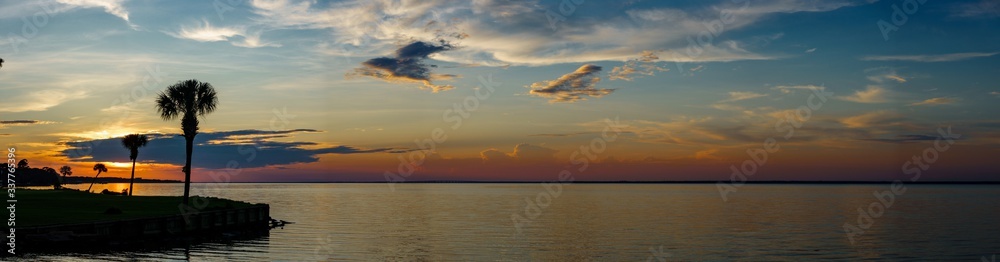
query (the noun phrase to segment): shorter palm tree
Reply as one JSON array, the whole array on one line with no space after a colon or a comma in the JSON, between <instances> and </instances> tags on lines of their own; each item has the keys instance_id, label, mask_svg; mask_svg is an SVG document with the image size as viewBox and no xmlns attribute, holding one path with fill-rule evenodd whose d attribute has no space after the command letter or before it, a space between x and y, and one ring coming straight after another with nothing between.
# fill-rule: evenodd
<instances>
[{"instance_id":1,"label":"shorter palm tree","mask_svg":"<svg viewBox=\"0 0 1000 262\"><path fill-rule=\"evenodd\" d=\"M138 152L138 148L145 146L148 142L148 138L146 135L134 134L129 134L122 138L122 145L126 148L130 150L130 156L129 156L133 163L132 170L129 187L128 188L128 196L132 196L135 168L135 163L137 158Z\"/></svg>"},{"instance_id":2,"label":"shorter palm tree","mask_svg":"<svg viewBox=\"0 0 1000 262\"><path fill-rule=\"evenodd\" d=\"M71 167L67 166L62 166L59 171L63 176L63 177L67 177L71 175L72 175L72 171Z\"/></svg>"},{"instance_id":3,"label":"shorter palm tree","mask_svg":"<svg viewBox=\"0 0 1000 262\"><path fill-rule=\"evenodd\" d=\"M60 188L61 187L61 183L65 182L64 180L68 178L72 173L72 171L71 167L67 166L63 166L59 169L59 173L62 174L62 177L59 177L58 180L60 184Z\"/></svg>"},{"instance_id":4,"label":"shorter palm tree","mask_svg":"<svg viewBox=\"0 0 1000 262\"><path fill-rule=\"evenodd\" d=\"M104 164L102 163L98 163L94 165L93 170L98 172L91 184L88 188L88 192L90 191L93 185L96 181L101 172L107 172L108 170Z\"/></svg>"}]
</instances>

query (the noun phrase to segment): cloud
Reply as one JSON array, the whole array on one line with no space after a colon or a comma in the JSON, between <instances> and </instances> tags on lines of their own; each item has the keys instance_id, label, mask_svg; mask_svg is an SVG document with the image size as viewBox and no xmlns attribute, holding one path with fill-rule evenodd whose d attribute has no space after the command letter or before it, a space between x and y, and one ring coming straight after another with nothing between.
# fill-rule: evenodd
<instances>
[{"instance_id":1,"label":"cloud","mask_svg":"<svg viewBox=\"0 0 1000 262\"><path fill-rule=\"evenodd\" d=\"M857 91L852 95L848 96L839 97L840 99L860 103L879 103L888 102L886 97L889 91L879 86L875 85L869 85L865 90L861 90Z\"/></svg>"},{"instance_id":2,"label":"cloud","mask_svg":"<svg viewBox=\"0 0 1000 262\"><path fill-rule=\"evenodd\" d=\"M126 0L57 0L58 3L66 5L72 8L103 8L106 13L111 14L129 22L129 12L124 8L123 4Z\"/></svg>"},{"instance_id":3,"label":"cloud","mask_svg":"<svg viewBox=\"0 0 1000 262\"><path fill-rule=\"evenodd\" d=\"M812 49L808 49L804 52L808 53L812 53L816 51L818 49L816 48L810 48Z\"/></svg>"},{"instance_id":4,"label":"cloud","mask_svg":"<svg viewBox=\"0 0 1000 262\"><path fill-rule=\"evenodd\" d=\"M938 139L940 137L937 135L907 134L903 135L897 135L892 137L886 138L881 138L861 139L863 140L876 141L880 142L895 143L920 142L918 141L933 141Z\"/></svg>"},{"instance_id":5,"label":"cloud","mask_svg":"<svg viewBox=\"0 0 1000 262\"><path fill-rule=\"evenodd\" d=\"M904 119L902 115L894 111L886 110L881 110L844 118L840 119L840 123L849 128L867 128L875 126L896 125Z\"/></svg>"},{"instance_id":6,"label":"cloud","mask_svg":"<svg viewBox=\"0 0 1000 262\"><path fill-rule=\"evenodd\" d=\"M729 98L726 99L719 102L731 102L744 100L762 97L767 96L766 94L763 94L751 92L742 92L736 91L738 92L729 92Z\"/></svg>"},{"instance_id":7,"label":"cloud","mask_svg":"<svg viewBox=\"0 0 1000 262\"><path fill-rule=\"evenodd\" d=\"M575 133L560 133L540 134L533 134L528 136L550 137L564 137L575 136L579 135L592 134L596 132L577 132Z\"/></svg>"},{"instance_id":8,"label":"cloud","mask_svg":"<svg viewBox=\"0 0 1000 262\"><path fill-rule=\"evenodd\" d=\"M908 81L904 78L900 76L896 75L885 75L884 77L891 80L901 83L904 83Z\"/></svg>"},{"instance_id":9,"label":"cloud","mask_svg":"<svg viewBox=\"0 0 1000 262\"><path fill-rule=\"evenodd\" d=\"M870 56L862 57L861 60L868 61L898 61L921 62L947 62L964 60L982 57L989 57L1000 53L996 52L988 53L979 53L971 52L969 53L958 53L934 55L907 55L885 56Z\"/></svg>"},{"instance_id":10,"label":"cloud","mask_svg":"<svg viewBox=\"0 0 1000 262\"><path fill-rule=\"evenodd\" d=\"M54 122L35 120L0 120L0 125L20 125L41 124L47 124L52 123Z\"/></svg>"},{"instance_id":11,"label":"cloud","mask_svg":"<svg viewBox=\"0 0 1000 262\"><path fill-rule=\"evenodd\" d=\"M937 98L932 98L928 99L918 102L910 104L912 106L934 105L943 105L952 104L958 101L956 100L958 99L947 97L935 97Z\"/></svg>"},{"instance_id":12,"label":"cloud","mask_svg":"<svg viewBox=\"0 0 1000 262\"><path fill-rule=\"evenodd\" d=\"M246 28L242 27L218 27L212 26L208 21L204 21L201 25L193 27L182 26L178 32L163 32L176 38L192 40L202 42L209 42L228 41L234 46L250 48L269 47L280 47L280 44L263 42L260 37L262 32L248 32Z\"/></svg>"},{"instance_id":13,"label":"cloud","mask_svg":"<svg viewBox=\"0 0 1000 262\"><path fill-rule=\"evenodd\" d=\"M590 64L585 64L573 72L562 76L557 79L532 83L528 88L531 88L529 94L549 99L549 103L568 102L574 102L586 100L586 96L599 98L612 93L616 89L599 89L595 86L602 80L598 75L602 67Z\"/></svg>"},{"instance_id":14,"label":"cloud","mask_svg":"<svg viewBox=\"0 0 1000 262\"><path fill-rule=\"evenodd\" d=\"M480 157L484 163L494 163L503 162L505 163L513 161L513 157L501 151L493 148L480 152Z\"/></svg>"},{"instance_id":15,"label":"cloud","mask_svg":"<svg viewBox=\"0 0 1000 262\"><path fill-rule=\"evenodd\" d=\"M972 18L992 18L1000 16L1000 2L993 0L981 0L977 2L957 4L951 8L951 17Z\"/></svg>"},{"instance_id":16,"label":"cloud","mask_svg":"<svg viewBox=\"0 0 1000 262\"><path fill-rule=\"evenodd\" d=\"M555 160L554 155L559 151L554 149L522 143L515 146L514 151L510 153L506 153L494 148L488 149L480 152L480 156L483 162L487 164L508 163L514 162L527 163L550 162Z\"/></svg>"},{"instance_id":17,"label":"cloud","mask_svg":"<svg viewBox=\"0 0 1000 262\"><path fill-rule=\"evenodd\" d=\"M736 21L726 25L727 32L740 30L778 14L805 12L826 12L844 7L869 3L861 0L798 1L777 0L736 3L729 1L700 1L681 10L672 8L643 8L631 5L612 5L589 12L574 12L571 22L557 19L550 21L552 11L560 8L560 2L532 1L467 1L449 0L415 1L368 0L324 3L312 1L251 1L249 5L252 12L260 16L259 23L275 29L320 29L329 31L333 43L368 47L363 51L384 49L403 40L427 41L445 36L469 35L462 43L463 49L443 54L434 59L449 62L495 66L514 65L547 65L563 63L590 63L600 61L622 61L634 58L636 50L662 50L673 55L659 57L663 62L694 62L774 59L778 56L760 54L742 48L739 40L724 41L702 46L695 52L687 54L688 43L687 38L706 31L704 24L720 19L719 10L732 11Z\"/></svg>"},{"instance_id":18,"label":"cloud","mask_svg":"<svg viewBox=\"0 0 1000 262\"><path fill-rule=\"evenodd\" d=\"M423 61L429 58L433 54L454 49L452 45L442 40L439 44L417 41L412 42L397 49L393 57L379 57L370 59L362 63L362 67L355 69L353 73L348 73L348 76L366 76L384 80L388 82L419 82L424 84L422 88L431 90L435 92L450 90L454 87L450 85L436 85L431 82L434 80L449 79L457 76L451 75L433 74L430 69L437 66L424 64Z\"/></svg>"},{"instance_id":19,"label":"cloud","mask_svg":"<svg viewBox=\"0 0 1000 262\"><path fill-rule=\"evenodd\" d=\"M87 91L78 89L49 89L45 90L37 90L10 97L9 102L0 103L0 112L16 112L39 111L44 111L69 101L85 98L87 97Z\"/></svg>"},{"instance_id":20,"label":"cloud","mask_svg":"<svg viewBox=\"0 0 1000 262\"><path fill-rule=\"evenodd\" d=\"M865 72L871 74L866 78L873 82L881 84L884 83L906 83L907 79L903 77L898 74L895 68L887 67L878 67L876 68L870 68L865 70Z\"/></svg>"},{"instance_id":21,"label":"cloud","mask_svg":"<svg viewBox=\"0 0 1000 262\"><path fill-rule=\"evenodd\" d=\"M754 119L750 119L741 116L737 117L723 118L705 117L697 118L681 117L667 122L638 120L629 123L625 131L634 134L637 141L647 143L702 146L713 145L730 145L744 143L750 143L760 139L755 134L759 131L755 129L768 130L773 129L773 124L755 126L765 122Z\"/></svg>"},{"instance_id":22,"label":"cloud","mask_svg":"<svg viewBox=\"0 0 1000 262\"><path fill-rule=\"evenodd\" d=\"M243 28L227 27L214 27L206 21L202 26L191 28L182 25L181 30L175 33L167 32L166 33L177 38L187 39L202 42L226 41L231 37L243 34Z\"/></svg>"},{"instance_id":23,"label":"cloud","mask_svg":"<svg viewBox=\"0 0 1000 262\"><path fill-rule=\"evenodd\" d=\"M199 133L194 140L195 145L193 166L197 168L222 169L234 161L242 168L250 168L299 163L309 163L318 161L318 155L325 154L395 153L406 152L408 149L382 148L366 149L342 145L325 147L313 142L292 142L274 141L279 138L289 138L291 134L319 132L309 129L275 131L243 130ZM100 139L70 142L66 143L67 148L61 152L72 161L103 162L128 162L128 151L120 145L120 138ZM139 161L144 162L163 163L183 166L185 161L185 142L183 136L172 134L153 134L147 146L140 149Z\"/></svg>"},{"instance_id":24,"label":"cloud","mask_svg":"<svg viewBox=\"0 0 1000 262\"><path fill-rule=\"evenodd\" d=\"M720 150L716 149L707 149L709 150L704 150L696 152L694 158L697 160L711 159L712 160L720 160L724 158L715 155Z\"/></svg>"},{"instance_id":25,"label":"cloud","mask_svg":"<svg viewBox=\"0 0 1000 262\"><path fill-rule=\"evenodd\" d=\"M609 80L623 80L630 81L634 79L631 75L635 74L651 76L655 75L655 72L664 72L669 71L669 69L658 66L656 61L660 58L656 55L656 51L644 51L640 53L638 58L629 59L621 66L612 68L612 70L609 74Z\"/></svg>"},{"instance_id":26,"label":"cloud","mask_svg":"<svg viewBox=\"0 0 1000 262\"><path fill-rule=\"evenodd\" d=\"M993 91L989 93L991 95L1000 96L1000 92L994 91Z\"/></svg>"},{"instance_id":27,"label":"cloud","mask_svg":"<svg viewBox=\"0 0 1000 262\"><path fill-rule=\"evenodd\" d=\"M275 43L265 42L261 39L261 32L248 32L242 35L244 40L236 42L231 42L232 45L240 47L252 48L267 47L280 47L283 45Z\"/></svg>"},{"instance_id":28,"label":"cloud","mask_svg":"<svg viewBox=\"0 0 1000 262\"><path fill-rule=\"evenodd\" d=\"M47 121L35 120L0 120L0 129L3 129L12 126L38 125L41 124L52 124L56 122Z\"/></svg>"},{"instance_id":29,"label":"cloud","mask_svg":"<svg viewBox=\"0 0 1000 262\"><path fill-rule=\"evenodd\" d=\"M793 92L796 90L820 91L824 91L825 87L823 86L809 85L796 85L792 86L777 86L770 88L773 90L777 90L784 94L788 94Z\"/></svg>"},{"instance_id":30,"label":"cloud","mask_svg":"<svg viewBox=\"0 0 1000 262\"><path fill-rule=\"evenodd\" d=\"M693 76L695 72L698 72L703 70L706 69L705 65L699 65L697 66L688 70L690 71L686 73L688 74L686 75Z\"/></svg>"}]
</instances>

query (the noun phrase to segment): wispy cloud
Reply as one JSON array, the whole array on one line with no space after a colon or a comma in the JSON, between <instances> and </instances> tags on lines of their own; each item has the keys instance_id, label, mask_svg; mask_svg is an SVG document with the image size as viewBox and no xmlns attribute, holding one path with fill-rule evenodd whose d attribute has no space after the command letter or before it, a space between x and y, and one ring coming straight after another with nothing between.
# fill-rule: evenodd
<instances>
[{"instance_id":1,"label":"wispy cloud","mask_svg":"<svg viewBox=\"0 0 1000 262\"><path fill-rule=\"evenodd\" d=\"M612 68L612 70L609 74L609 80L624 80L629 81L633 80L632 74L651 76L655 75L655 72L665 72L670 70L668 69L657 65L659 58L655 51L642 51L637 58L628 59L622 66Z\"/></svg>"},{"instance_id":2,"label":"wispy cloud","mask_svg":"<svg viewBox=\"0 0 1000 262\"><path fill-rule=\"evenodd\" d=\"M821 91L825 90L825 86L807 85L795 85L793 86L777 86L770 88L773 90L777 90L781 92L782 93L787 94L792 93L797 90L817 91Z\"/></svg>"},{"instance_id":3,"label":"wispy cloud","mask_svg":"<svg viewBox=\"0 0 1000 262\"><path fill-rule=\"evenodd\" d=\"M267 47L281 47L282 45L280 44L268 42L261 40L261 32L248 32L242 35L244 40L240 41L232 42L232 45L240 47L252 48Z\"/></svg>"},{"instance_id":4,"label":"wispy cloud","mask_svg":"<svg viewBox=\"0 0 1000 262\"><path fill-rule=\"evenodd\" d=\"M928 99L918 102L910 104L912 106L938 105L943 105L952 104L958 101L957 99L948 97L935 97L937 98L932 98Z\"/></svg>"},{"instance_id":5,"label":"wispy cloud","mask_svg":"<svg viewBox=\"0 0 1000 262\"><path fill-rule=\"evenodd\" d=\"M124 4L129 0L35 0L33 1L3 1L0 10L0 19L18 19L23 18L32 19L32 15L40 15L46 13L50 15L75 11L83 9L101 9L106 13L121 19L132 29L137 30L139 26L131 22L130 13ZM35 20L36 25L39 23L46 23L41 20ZM39 16L34 19L41 19Z\"/></svg>"},{"instance_id":6,"label":"wispy cloud","mask_svg":"<svg viewBox=\"0 0 1000 262\"><path fill-rule=\"evenodd\" d=\"M555 160L554 155L559 151L557 150L541 146L522 143L516 145L513 152L507 153L494 148L488 149L480 152L480 157L485 164L494 164L509 163L517 161L522 163L531 162L551 162Z\"/></svg>"},{"instance_id":7,"label":"wispy cloud","mask_svg":"<svg viewBox=\"0 0 1000 262\"><path fill-rule=\"evenodd\" d=\"M812 49L808 49L804 52L808 53L812 53L816 51L818 49L816 48L810 48Z\"/></svg>"},{"instance_id":8,"label":"wispy cloud","mask_svg":"<svg viewBox=\"0 0 1000 262\"><path fill-rule=\"evenodd\" d=\"M443 74L432 74L432 68L437 66L422 63L427 59L434 54L454 49L454 46L442 40L438 44L419 41L415 41L397 49L392 57L379 57L370 59L362 63L362 67L356 69L346 76L363 76L375 78L390 82L418 82L423 83L423 88L432 90L434 92L445 91L454 88L450 85L437 85L432 82L434 80L449 79L456 77L456 75Z\"/></svg>"},{"instance_id":9,"label":"wispy cloud","mask_svg":"<svg viewBox=\"0 0 1000 262\"><path fill-rule=\"evenodd\" d=\"M250 32L244 27L220 27L212 26L208 21L203 21L202 24L194 27L183 26L176 32L163 31L167 34L180 39L185 39L203 42L209 42L228 41L234 46L251 48L266 47L279 47L282 45L262 41L260 37L262 32Z\"/></svg>"},{"instance_id":10,"label":"wispy cloud","mask_svg":"<svg viewBox=\"0 0 1000 262\"><path fill-rule=\"evenodd\" d=\"M874 85L870 85L864 90L857 90L854 94L847 96L839 97L840 99L859 103L880 103L887 102L887 95L889 92L888 90L880 86Z\"/></svg>"},{"instance_id":11,"label":"wispy cloud","mask_svg":"<svg viewBox=\"0 0 1000 262\"><path fill-rule=\"evenodd\" d=\"M768 96L765 94L751 92L747 92L737 91L735 92L730 92L728 93L729 97L726 99L719 102L731 102L750 99Z\"/></svg>"},{"instance_id":12,"label":"wispy cloud","mask_svg":"<svg viewBox=\"0 0 1000 262\"><path fill-rule=\"evenodd\" d=\"M34 120L0 120L0 124L4 125L8 125L27 124L36 124L44 121Z\"/></svg>"},{"instance_id":13,"label":"wispy cloud","mask_svg":"<svg viewBox=\"0 0 1000 262\"><path fill-rule=\"evenodd\" d=\"M720 151L717 149L706 149L708 150L704 150L696 152L694 158L697 160L711 159L712 160L722 160L723 158L719 156L715 155Z\"/></svg>"},{"instance_id":14,"label":"wispy cloud","mask_svg":"<svg viewBox=\"0 0 1000 262\"><path fill-rule=\"evenodd\" d=\"M23 93L17 96L11 97L10 102L0 103L0 112L16 112L39 111L44 111L69 101L85 98L87 97L87 91L76 89L49 89L47 90L41 90Z\"/></svg>"},{"instance_id":15,"label":"wispy cloud","mask_svg":"<svg viewBox=\"0 0 1000 262\"><path fill-rule=\"evenodd\" d=\"M374 0L370 1L350 1L321 4L311 1L250 1L251 11L260 16L260 22L274 28L313 29L331 30L334 43L382 48L404 40L428 41L446 35L471 35L462 43L463 49L440 55L439 60L467 64L494 65L548 65L562 63L585 63L601 61L622 61L635 57L635 50L663 50L674 55L659 56L662 62L694 62L775 59L776 56L757 53L743 48L740 40L724 41L701 46L697 55L684 54L688 44L686 38L704 32L704 23L719 18L718 10L726 9L739 19L726 25L726 30L739 30L773 15L802 12L826 12L849 6L868 3L860 0L814 1L760 1L750 5L736 4L725 1L699 4L686 10L668 9L640 9L625 4L597 14L578 12L574 15L574 23L551 23L546 12L560 8L558 3L540 3L536 1L454 1L440 0L412 2L407 1Z\"/></svg>"},{"instance_id":16,"label":"wispy cloud","mask_svg":"<svg viewBox=\"0 0 1000 262\"><path fill-rule=\"evenodd\" d=\"M866 73L868 73L867 79L875 83L881 84L894 82L897 83L905 83L909 80L898 73L896 68L888 67L877 67L875 68L870 68L865 70Z\"/></svg>"},{"instance_id":17,"label":"wispy cloud","mask_svg":"<svg viewBox=\"0 0 1000 262\"><path fill-rule=\"evenodd\" d=\"M925 141L933 141L939 139L941 135L935 134L926 135L922 134L906 134L902 135L898 135L887 138L880 138L862 139L865 140L882 142L893 143L903 143Z\"/></svg>"},{"instance_id":18,"label":"wispy cloud","mask_svg":"<svg viewBox=\"0 0 1000 262\"><path fill-rule=\"evenodd\" d=\"M978 2L964 3L956 3L951 9L951 16L965 18L991 18L1000 17L1000 2L993 0L979 0Z\"/></svg>"},{"instance_id":19,"label":"wispy cloud","mask_svg":"<svg viewBox=\"0 0 1000 262\"><path fill-rule=\"evenodd\" d=\"M573 72L562 76L554 80L542 81L531 84L528 88L531 88L529 94L541 97L548 98L550 103L569 102L576 102L581 100L585 100L587 96L597 98L610 94L616 89L600 89L595 86L602 80L598 75L602 67L590 64L585 64Z\"/></svg>"},{"instance_id":20,"label":"wispy cloud","mask_svg":"<svg viewBox=\"0 0 1000 262\"><path fill-rule=\"evenodd\" d=\"M581 135L592 134L596 134L601 132L576 132L574 133L553 133L535 134L529 135L527 136L548 137L567 137Z\"/></svg>"},{"instance_id":21,"label":"wispy cloud","mask_svg":"<svg viewBox=\"0 0 1000 262\"><path fill-rule=\"evenodd\" d=\"M922 62L947 62L964 60L982 57L989 57L1000 53L996 52L988 53L975 53L971 52L969 53L957 53L933 55L902 55L880 56L866 56L861 58L861 60L868 61L899 61Z\"/></svg>"},{"instance_id":22,"label":"wispy cloud","mask_svg":"<svg viewBox=\"0 0 1000 262\"><path fill-rule=\"evenodd\" d=\"M903 120L903 116L895 111L887 110L881 110L840 119L840 123L849 128L866 128L876 126L893 125Z\"/></svg>"},{"instance_id":23,"label":"wispy cloud","mask_svg":"<svg viewBox=\"0 0 1000 262\"><path fill-rule=\"evenodd\" d=\"M3 129L9 126L21 126L28 125L47 124L51 124L56 122L47 121L35 120L0 120L0 129Z\"/></svg>"}]
</instances>

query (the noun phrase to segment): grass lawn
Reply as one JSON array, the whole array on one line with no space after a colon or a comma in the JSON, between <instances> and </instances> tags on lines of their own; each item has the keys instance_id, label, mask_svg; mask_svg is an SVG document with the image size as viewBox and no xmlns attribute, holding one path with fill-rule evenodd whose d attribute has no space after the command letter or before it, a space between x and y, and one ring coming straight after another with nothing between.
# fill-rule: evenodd
<instances>
[{"instance_id":1,"label":"grass lawn","mask_svg":"<svg viewBox=\"0 0 1000 262\"><path fill-rule=\"evenodd\" d=\"M182 196L126 196L106 195L70 190L39 190L17 189L16 194L16 227L21 227L60 224L73 224L104 221L182 214L179 205L182 201ZM215 210L219 209L249 207L250 203L218 198L202 198L207 200L208 205L200 210ZM111 207L121 210L121 214L104 214ZM191 205L204 202L191 196Z\"/></svg>"}]
</instances>

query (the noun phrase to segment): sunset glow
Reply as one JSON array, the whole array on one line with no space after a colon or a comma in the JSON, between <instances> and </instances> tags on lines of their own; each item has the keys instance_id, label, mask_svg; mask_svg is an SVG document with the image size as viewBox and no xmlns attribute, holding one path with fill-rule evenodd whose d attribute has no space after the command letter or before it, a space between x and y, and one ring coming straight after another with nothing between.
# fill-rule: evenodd
<instances>
[{"instance_id":1,"label":"sunset glow","mask_svg":"<svg viewBox=\"0 0 1000 262\"><path fill-rule=\"evenodd\" d=\"M154 107L154 96L179 80L195 79L212 84L219 93L219 110L201 118L193 159L195 181L214 181L209 172L233 172L232 181L386 181L386 173L410 173L405 180L554 180L563 168L587 166L577 179L611 181L728 180L770 138L781 148L761 162L752 180L892 180L902 175L905 164L940 137L954 135L954 143L923 175L928 180L997 180L993 156L1000 152L996 104L1000 97L996 14L963 12L990 1L927 2L897 30L883 31L875 22L892 18L892 2L842 0L834 1L712 1L692 3L637 2L633 4L583 5L561 15L558 3L523 4L492 1L414 3L393 1L247 1L227 9L212 8L211 2L108 1L104 4L49 1L3 4L0 30L19 33L24 23L18 14L36 14L47 19L36 35L16 44L0 44L0 55L6 61L0 71L0 141L37 166L69 166L82 171L101 161L114 170L107 175L125 177L129 153L115 140L132 133L150 134L150 145L140 150L136 176L180 180L184 153L179 120L163 121Z\"/></svg>"}]
</instances>

